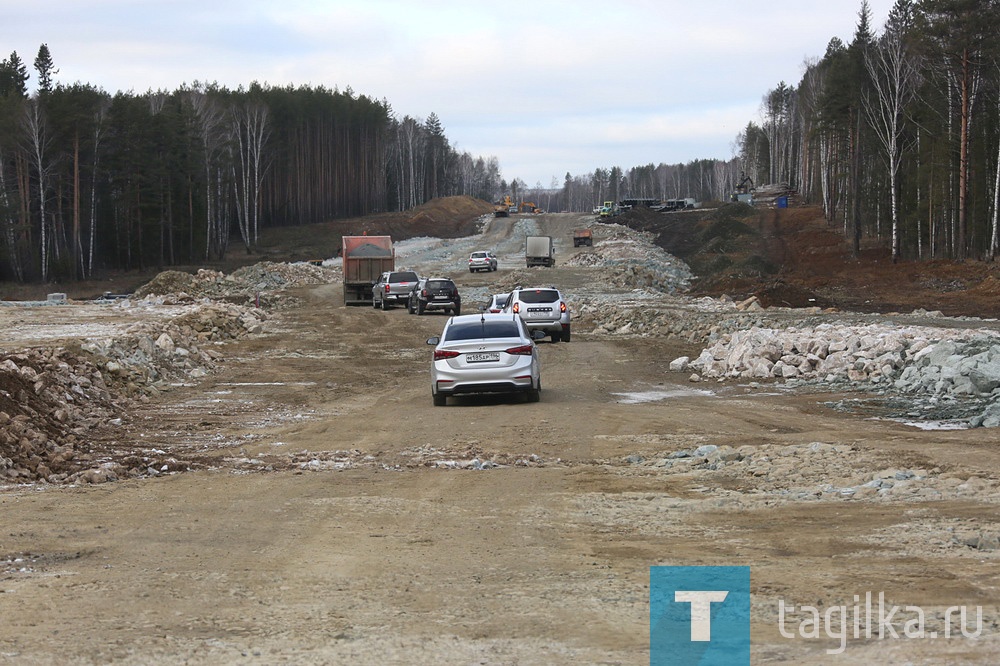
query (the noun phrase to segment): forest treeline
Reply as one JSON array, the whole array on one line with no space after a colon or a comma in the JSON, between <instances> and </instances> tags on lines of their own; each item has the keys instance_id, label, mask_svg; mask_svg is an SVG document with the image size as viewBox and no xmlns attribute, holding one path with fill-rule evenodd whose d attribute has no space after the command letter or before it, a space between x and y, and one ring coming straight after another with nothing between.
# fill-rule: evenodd
<instances>
[{"instance_id":1,"label":"forest treeline","mask_svg":"<svg viewBox=\"0 0 1000 666\"><path fill-rule=\"evenodd\" d=\"M193 84L172 92L120 93L112 95L88 84L55 84L57 69L47 46L42 44L34 61L37 91L28 95L29 68L15 52L0 63L0 280L31 281L86 279L103 269L137 269L192 263L221 258L233 242L253 250L262 228L407 209L439 196L469 195L492 201L504 187L497 159L477 157L452 149L438 117L397 119L387 101L320 87L272 87L255 84L233 91L214 84Z\"/></svg>"},{"instance_id":2,"label":"forest treeline","mask_svg":"<svg viewBox=\"0 0 1000 666\"><path fill-rule=\"evenodd\" d=\"M505 193L548 210L588 211L603 201L639 197L727 201L739 183L785 183L805 202L820 204L830 224L840 228L856 250L872 240L890 249L893 258L994 258L1000 245L1000 48L995 37L1000 26L1000 0L897 0L880 32L873 29L868 1L862 0L852 41L831 38L824 56L807 61L797 86L781 82L763 96L760 122L750 122L735 139L733 158L603 168L530 186L517 178L504 181L497 158L460 153L451 146L438 117L398 119L387 101L321 87L271 87L255 83L235 90L199 82L172 92L109 93L87 84L55 84L56 66L44 43L33 62L37 91L28 95L29 68L15 52L0 63L0 280L44 281L88 278L101 269L131 269L195 263L221 257L234 242L252 251L263 228L407 209L439 196L468 195L495 202Z\"/></svg>"},{"instance_id":3,"label":"forest treeline","mask_svg":"<svg viewBox=\"0 0 1000 666\"><path fill-rule=\"evenodd\" d=\"M727 199L746 174L754 183L786 183L804 202L820 204L829 223L843 231L857 253L864 243L882 244L897 258L994 258L998 252L1000 193L1000 41L1000 3L995 0L897 0L880 32L873 31L869 4L862 1L851 43L833 37L822 57L807 61L797 87L781 82L762 97L762 123L750 122L736 139L735 157L729 161L701 160L685 165L650 165L623 170L616 167L575 178L567 174L562 196L568 207L582 211L593 201L631 197Z\"/></svg>"}]
</instances>

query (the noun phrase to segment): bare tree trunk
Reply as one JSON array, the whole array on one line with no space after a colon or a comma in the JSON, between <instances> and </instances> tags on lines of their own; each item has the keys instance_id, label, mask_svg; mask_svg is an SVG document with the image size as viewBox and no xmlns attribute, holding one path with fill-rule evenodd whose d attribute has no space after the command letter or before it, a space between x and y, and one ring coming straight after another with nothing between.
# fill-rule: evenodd
<instances>
[{"instance_id":1,"label":"bare tree trunk","mask_svg":"<svg viewBox=\"0 0 1000 666\"><path fill-rule=\"evenodd\" d=\"M964 49L962 55L962 74L960 82L960 147L959 170L959 200L957 227L956 252L957 259L964 260L967 255L967 208L969 153L969 138L971 109L970 70L969 53L968 49Z\"/></svg>"},{"instance_id":2,"label":"bare tree trunk","mask_svg":"<svg viewBox=\"0 0 1000 666\"><path fill-rule=\"evenodd\" d=\"M44 120L38 98L29 100L25 121L29 144L29 153L38 177L38 187L40 231L40 270L42 282L47 282L49 277L49 237L46 205L48 184L47 179L49 166L47 162L46 151L48 147L49 141L45 131Z\"/></svg>"},{"instance_id":3,"label":"bare tree trunk","mask_svg":"<svg viewBox=\"0 0 1000 666\"><path fill-rule=\"evenodd\" d=\"M988 254L990 261L995 259L1000 243L1000 225L998 225L1000 214L1000 141L998 141L997 163L995 170L992 205L991 234Z\"/></svg>"},{"instance_id":4,"label":"bare tree trunk","mask_svg":"<svg viewBox=\"0 0 1000 666\"><path fill-rule=\"evenodd\" d=\"M73 138L73 204L72 259L74 278L86 276L80 273L83 266L80 207L80 171L79 164L80 156L79 135L77 131Z\"/></svg>"}]
</instances>

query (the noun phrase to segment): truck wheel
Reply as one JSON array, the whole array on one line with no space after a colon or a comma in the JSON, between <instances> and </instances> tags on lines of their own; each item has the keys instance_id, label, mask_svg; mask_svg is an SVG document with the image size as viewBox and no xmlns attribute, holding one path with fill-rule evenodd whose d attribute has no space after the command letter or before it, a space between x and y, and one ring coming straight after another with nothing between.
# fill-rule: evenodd
<instances>
[{"instance_id":1,"label":"truck wheel","mask_svg":"<svg viewBox=\"0 0 1000 666\"><path fill-rule=\"evenodd\" d=\"M446 406L446 396L442 394L432 394L433 405L437 407Z\"/></svg>"},{"instance_id":2,"label":"truck wheel","mask_svg":"<svg viewBox=\"0 0 1000 666\"><path fill-rule=\"evenodd\" d=\"M372 301L372 305L373 309L378 309L378 306L373 296Z\"/></svg>"},{"instance_id":3,"label":"truck wheel","mask_svg":"<svg viewBox=\"0 0 1000 666\"><path fill-rule=\"evenodd\" d=\"M381 302L381 309L386 312L389 308L389 306L387 301L384 296Z\"/></svg>"},{"instance_id":4,"label":"truck wheel","mask_svg":"<svg viewBox=\"0 0 1000 666\"><path fill-rule=\"evenodd\" d=\"M459 316L460 314L460 307L456 307L452 309L454 316Z\"/></svg>"},{"instance_id":5,"label":"truck wheel","mask_svg":"<svg viewBox=\"0 0 1000 666\"><path fill-rule=\"evenodd\" d=\"M570 342L571 338L571 330L569 324L563 328L563 330L561 334L561 338L563 342Z\"/></svg>"},{"instance_id":6,"label":"truck wheel","mask_svg":"<svg viewBox=\"0 0 1000 666\"><path fill-rule=\"evenodd\" d=\"M554 332L550 333L550 339L552 343L559 343L562 338L562 334L559 332Z\"/></svg>"},{"instance_id":7,"label":"truck wheel","mask_svg":"<svg viewBox=\"0 0 1000 666\"><path fill-rule=\"evenodd\" d=\"M414 314L415 310L412 301L408 301L407 304L407 309L409 314Z\"/></svg>"},{"instance_id":8,"label":"truck wheel","mask_svg":"<svg viewBox=\"0 0 1000 666\"><path fill-rule=\"evenodd\" d=\"M416 311L418 315L423 315L425 310L424 303L423 301L418 300L417 302L417 306Z\"/></svg>"}]
</instances>

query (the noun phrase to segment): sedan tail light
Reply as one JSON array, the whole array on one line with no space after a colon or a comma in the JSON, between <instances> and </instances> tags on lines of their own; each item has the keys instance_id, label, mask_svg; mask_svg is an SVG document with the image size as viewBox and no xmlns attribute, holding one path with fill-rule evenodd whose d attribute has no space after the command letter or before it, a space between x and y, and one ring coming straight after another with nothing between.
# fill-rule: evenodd
<instances>
[{"instance_id":1,"label":"sedan tail light","mask_svg":"<svg viewBox=\"0 0 1000 666\"><path fill-rule=\"evenodd\" d=\"M524 345L506 349L505 352L511 355L523 355L528 356L532 355L533 347L532 345Z\"/></svg>"},{"instance_id":2,"label":"sedan tail light","mask_svg":"<svg viewBox=\"0 0 1000 666\"><path fill-rule=\"evenodd\" d=\"M458 351L438 350L434 350L433 357L435 361L458 357L460 355Z\"/></svg>"},{"instance_id":3,"label":"sedan tail light","mask_svg":"<svg viewBox=\"0 0 1000 666\"><path fill-rule=\"evenodd\" d=\"M385 293L387 293L387 295L390 291L390 285L387 283L385 286Z\"/></svg>"}]
</instances>

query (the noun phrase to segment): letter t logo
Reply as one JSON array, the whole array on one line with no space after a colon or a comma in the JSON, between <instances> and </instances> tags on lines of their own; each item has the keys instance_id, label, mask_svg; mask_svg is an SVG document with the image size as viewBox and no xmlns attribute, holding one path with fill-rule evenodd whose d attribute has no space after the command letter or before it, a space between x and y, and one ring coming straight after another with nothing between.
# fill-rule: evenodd
<instances>
[{"instance_id":1,"label":"letter t logo","mask_svg":"<svg viewBox=\"0 0 1000 666\"><path fill-rule=\"evenodd\" d=\"M711 602L723 602L728 596L728 591L684 591L676 590L674 596L675 602L690 603L690 640L694 642L711 642Z\"/></svg>"}]
</instances>

